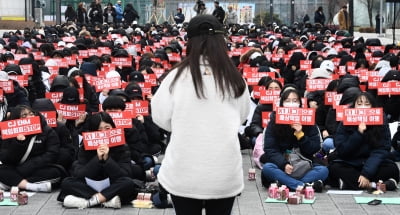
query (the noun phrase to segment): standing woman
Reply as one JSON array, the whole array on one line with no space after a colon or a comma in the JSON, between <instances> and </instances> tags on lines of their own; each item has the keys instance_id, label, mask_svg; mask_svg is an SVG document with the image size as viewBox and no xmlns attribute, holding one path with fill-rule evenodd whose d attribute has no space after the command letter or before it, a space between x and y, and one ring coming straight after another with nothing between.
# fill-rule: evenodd
<instances>
[{"instance_id":1,"label":"standing woman","mask_svg":"<svg viewBox=\"0 0 400 215\"><path fill-rule=\"evenodd\" d=\"M355 190L362 189L374 189L374 182L381 180L386 184L386 190L396 190L399 179L399 170L396 164L388 158L391 148L391 138L390 131L385 114L383 125L365 125L365 123L361 123L357 126L346 126L341 122L338 126L335 136L334 142L336 147L337 157L329 166L331 181L338 183L340 189L351 189ZM350 107L357 108L374 108L378 106L374 97L370 94L366 92L361 92L356 98L354 104Z\"/></svg>"},{"instance_id":2,"label":"standing woman","mask_svg":"<svg viewBox=\"0 0 400 215\"><path fill-rule=\"evenodd\" d=\"M70 21L75 23L77 19L77 14L75 10L74 9L70 3L67 7L67 8L65 12L65 21L68 22Z\"/></svg>"},{"instance_id":3,"label":"standing woman","mask_svg":"<svg viewBox=\"0 0 400 215\"><path fill-rule=\"evenodd\" d=\"M121 204L126 204L133 200L137 194L134 181L130 179L131 174L130 151L126 144L110 148L106 144L102 144L95 150L85 150L83 146L80 147L77 161L72 168L72 177L65 178L61 185L61 191L57 199L63 202L63 207L76 208L86 208L100 205L111 208L121 208ZM105 131L116 127L110 115L104 112L100 112L91 116L87 123L89 131ZM97 181L108 180L109 182L108 186L101 190L96 190L88 184L89 179Z\"/></svg>"},{"instance_id":4,"label":"standing woman","mask_svg":"<svg viewBox=\"0 0 400 215\"><path fill-rule=\"evenodd\" d=\"M239 127L247 117L249 109L249 95L245 82L227 55L227 48L224 38L224 32L222 24L212 15L199 15L191 19L188 26L188 56L173 70L164 79L152 100L152 114L154 122L164 129L172 133L158 177L160 183L171 195L175 210L177 215L188 214L196 215L201 213L204 206L207 214L227 215L231 213L235 198L244 188L241 152L237 134Z\"/></svg>"},{"instance_id":5,"label":"standing woman","mask_svg":"<svg viewBox=\"0 0 400 215\"><path fill-rule=\"evenodd\" d=\"M84 2L80 2L78 5L77 12L77 24L83 25L88 23L88 15L85 7L84 6Z\"/></svg>"},{"instance_id":6,"label":"standing woman","mask_svg":"<svg viewBox=\"0 0 400 215\"><path fill-rule=\"evenodd\" d=\"M314 18L314 24L318 23L322 25L323 27L326 19L323 11L323 7L321 6L315 11Z\"/></svg>"}]
</instances>

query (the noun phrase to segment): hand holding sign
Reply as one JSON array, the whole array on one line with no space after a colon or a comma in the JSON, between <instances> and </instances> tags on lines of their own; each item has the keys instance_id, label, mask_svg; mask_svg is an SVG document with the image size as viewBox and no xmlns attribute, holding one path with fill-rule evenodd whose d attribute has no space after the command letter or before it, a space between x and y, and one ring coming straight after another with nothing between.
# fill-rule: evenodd
<instances>
[{"instance_id":1,"label":"hand holding sign","mask_svg":"<svg viewBox=\"0 0 400 215\"><path fill-rule=\"evenodd\" d=\"M106 161L108 159L109 149L108 145L106 144L101 144L97 149L97 155L99 160L103 160Z\"/></svg>"},{"instance_id":2,"label":"hand holding sign","mask_svg":"<svg viewBox=\"0 0 400 215\"><path fill-rule=\"evenodd\" d=\"M362 135L366 129L366 124L363 122L361 122L358 127L358 130Z\"/></svg>"}]
</instances>

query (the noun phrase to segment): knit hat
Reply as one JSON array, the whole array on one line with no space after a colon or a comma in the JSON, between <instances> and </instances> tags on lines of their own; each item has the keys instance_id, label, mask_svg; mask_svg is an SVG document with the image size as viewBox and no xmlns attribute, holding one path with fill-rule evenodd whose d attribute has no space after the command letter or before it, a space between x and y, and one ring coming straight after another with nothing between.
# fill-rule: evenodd
<instances>
[{"instance_id":1,"label":"knit hat","mask_svg":"<svg viewBox=\"0 0 400 215\"><path fill-rule=\"evenodd\" d=\"M225 34L225 32L222 25L215 16L211 15L198 15L191 19L188 26L187 31L187 35L189 39L195 37L195 36L206 35Z\"/></svg>"},{"instance_id":2,"label":"knit hat","mask_svg":"<svg viewBox=\"0 0 400 215\"><path fill-rule=\"evenodd\" d=\"M123 99L118 96L114 95L109 95L104 101L102 105L102 109L104 110L117 109L125 110L126 106L125 101L124 103Z\"/></svg>"},{"instance_id":3,"label":"knit hat","mask_svg":"<svg viewBox=\"0 0 400 215\"><path fill-rule=\"evenodd\" d=\"M46 98L38 98L33 101L32 106L33 109L40 112L45 111L56 111L56 109L53 103L50 99Z\"/></svg>"},{"instance_id":4,"label":"knit hat","mask_svg":"<svg viewBox=\"0 0 400 215\"><path fill-rule=\"evenodd\" d=\"M321 68L316 68L315 70L314 68L309 78L310 79L323 78L328 79L332 77L332 73L325 69Z\"/></svg>"},{"instance_id":5,"label":"knit hat","mask_svg":"<svg viewBox=\"0 0 400 215\"><path fill-rule=\"evenodd\" d=\"M335 67L332 61L328 60L324 60L320 65L320 68L323 69L327 70L331 72L333 72L335 68Z\"/></svg>"},{"instance_id":6,"label":"knit hat","mask_svg":"<svg viewBox=\"0 0 400 215\"><path fill-rule=\"evenodd\" d=\"M97 67L95 63L89 62L83 62L80 68L82 72L82 74L88 74L93 76L97 76Z\"/></svg>"},{"instance_id":7,"label":"knit hat","mask_svg":"<svg viewBox=\"0 0 400 215\"><path fill-rule=\"evenodd\" d=\"M79 104L80 102L79 97L79 93L77 89L78 88L72 87L68 87L63 90L63 95L61 101L61 103L66 104Z\"/></svg>"}]
</instances>

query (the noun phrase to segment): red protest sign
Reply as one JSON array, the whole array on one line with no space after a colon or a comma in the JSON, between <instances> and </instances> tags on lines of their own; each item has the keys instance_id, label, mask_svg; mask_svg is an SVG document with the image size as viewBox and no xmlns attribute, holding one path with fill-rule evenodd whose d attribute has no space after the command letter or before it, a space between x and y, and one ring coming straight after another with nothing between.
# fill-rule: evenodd
<instances>
[{"instance_id":1,"label":"red protest sign","mask_svg":"<svg viewBox=\"0 0 400 215\"><path fill-rule=\"evenodd\" d=\"M400 82L398 81L391 81L387 82L380 82L378 83L377 94L380 95L400 95Z\"/></svg>"},{"instance_id":2,"label":"red protest sign","mask_svg":"<svg viewBox=\"0 0 400 215\"><path fill-rule=\"evenodd\" d=\"M377 89L378 87L378 83L381 81L382 77L376 76L369 76L368 79L368 89Z\"/></svg>"},{"instance_id":3,"label":"red protest sign","mask_svg":"<svg viewBox=\"0 0 400 215\"><path fill-rule=\"evenodd\" d=\"M311 70L312 62L311 60L300 60L300 70Z\"/></svg>"},{"instance_id":4,"label":"red protest sign","mask_svg":"<svg viewBox=\"0 0 400 215\"><path fill-rule=\"evenodd\" d=\"M261 92L262 90L266 90L265 86L260 86L256 85L252 87L253 89L253 96L255 99L259 99L261 96Z\"/></svg>"},{"instance_id":5,"label":"red protest sign","mask_svg":"<svg viewBox=\"0 0 400 215\"><path fill-rule=\"evenodd\" d=\"M381 108L345 108L344 111L343 125L358 125L362 122L363 122L367 125L382 125L383 123L383 109Z\"/></svg>"},{"instance_id":6,"label":"red protest sign","mask_svg":"<svg viewBox=\"0 0 400 215\"><path fill-rule=\"evenodd\" d=\"M106 144L111 148L112 147L119 146L125 144L125 137L123 128L114 128L116 129L111 129L102 131L86 132L82 132L83 142L85 150L95 150L97 149L99 145Z\"/></svg>"},{"instance_id":7,"label":"red protest sign","mask_svg":"<svg viewBox=\"0 0 400 215\"><path fill-rule=\"evenodd\" d=\"M62 114L63 118L68 119L78 119L80 115L85 114L86 114L85 109L86 109L86 105L84 104L74 105L70 105L58 103L53 104L55 105L56 109L59 114Z\"/></svg>"},{"instance_id":8,"label":"red protest sign","mask_svg":"<svg viewBox=\"0 0 400 215\"><path fill-rule=\"evenodd\" d=\"M261 90L260 93L260 98L259 103L262 104L271 104L278 99L279 99L280 95L280 90Z\"/></svg>"},{"instance_id":9,"label":"red protest sign","mask_svg":"<svg viewBox=\"0 0 400 215\"><path fill-rule=\"evenodd\" d=\"M56 111L42 111L44 112L40 112L44 117L46 120L47 124L51 127L57 127Z\"/></svg>"},{"instance_id":10,"label":"red protest sign","mask_svg":"<svg viewBox=\"0 0 400 215\"><path fill-rule=\"evenodd\" d=\"M150 84L151 86L155 86L159 85L157 83L157 76L154 74L144 74L143 77L144 75L145 82Z\"/></svg>"},{"instance_id":11,"label":"red protest sign","mask_svg":"<svg viewBox=\"0 0 400 215\"><path fill-rule=\"evenodd\" d=\"M4 121L5 122L0 122L1 136L3 140L6 139L16 137L20 134L25 135L37 134L42 132L40 120L40 116L36 116L34 117L22 118L20 119Z\"/></svg>"},{"instance_id":12,"label":"red protest sign","mask_svg":"<svg viewBox=\"0 0 400 215\"><path fill-rule=\"evenodd\" d=\"M327 105L332 105L333 103L334 95L336 95L336 92L334 91L325 91L324 100L324 104Z\"/></svg>"},{"instance_id":13,"label":"red protest sign","mask_svg":"<svg viewBox=\"0 0 400 215\"><path fill-rule=\"evenodd\" d=\"M131 111L125 111L121 112L107 112L112 118L117 128L132 128L132 120L133 116Z\"/></svg>"},{"instance_id":14,"label":"red protest sign","mask_svg":"<svg viewBox=\"0 0 400 215\"><path fill-rule=\"evenodd\" d=\"M117 89L121 88L121 78L119 77L113 77L111 78L98 78L95 83L94 85L96 90L96 92L100 92L104 90L105 89Z\"/></svg>"},{"instance_id":15,"label":"red protest sign","mask_svg":"<svg viewBox=\"0 0 400 215\"><path fill-rule=\"evenodd\" d=\"M270 120L270 114L273 112L269 112L270 111L266 112L262 112L262 126L263 128L267 127L268 124Z\"/></svg>"},{"instance_id":16,"label":"red protest sign","mask_svg":"<svg viewBox=\"0 0 400 215\"><path fill-rule=\"evenodd\" d=\"M12 80L14 80L18 82L20 86L26 87L27 85L28 87L28 75L9 75L9 79Z\"/></svg>"},{"instance_id":17,"label":"red protest sign","mask_svg":"<svg viewBox=\"0 0 400 215\"><path fill-rule=\"evenodd\" d=\"M132 100L131 103L133 104L133 108L132 112L134 116L140 115L147 116L149 115L149 102L144 100Z\"/></svg>"},{"instance_id":18,"label":"red protest sign","mask_svg":"<svg viewBox=\"0 0 400 215\"><path fill-rule=\"evenodd\" d=\"M14 93L14 89L13 80L8 80L10 81L0 81L0 88L2 88L4 92L4 93L8 94L6 93Z\"/></svg>"},{"instance_id":19,"label":"red protest sign","mask_svg":"<svg viewBox=\"0 0 400 215\"><path fill-rule=\"evenodd\" d=\"M326 88L332 80L330 79L307 79L306 82L306 90L309 92L311 92L319 90L325 90Z\"/></svg>"},{"instance_id":20,"label":"red protest sign","mask_svg":"<svg viewBox=\"0 0 400 215\"><path fill-rule=\"evenodd\" d=\"M337 105L335 109L336 115L336 121L343 121L344 117L344 109L348 108L348 105Z\"/></svg>"},{"instance_id":21,"label":"red protest sign","mask_svg":"<svg viewBox=\"0 0 400 215\"><path fill-rule=\"evenodd\" d=\"M50 99L53 103L57 103L58 102L62 99L63 93L64 92L46 92L45 94L45 98L46 98Z\"/></svg>"},{"instance_id":22,"label":"red protest sign","mask_svg":"<svg viewBox=\"0 0 400 215\"><path fill-rule=\"evenodd\" d=\"M3 89L0 88L0 102L4 102L4 94Z\"/></svg>"},{"instance_id":23,"label":"red protest sign","mask_svg":"<svg viewBox=\"0 0 400 215\"><path fill-rule=\"evenodd\" d=\"M25 65L20 65L21 70L22 74L27 75L33 75L33 69L31 64L23 64Z\"/></svg>"},{"instance_id":24,"label":"red protest sign","mask_svg":"<svg viewBox=\"0 0 400 215\"><path fill-rule=\"evenodd\" d=\"M315 123L315 109L313 108L301 108L281 107L277 107L276 116L276 124L288 124L299 123L303 125L314 125Z\"/></svg>"}]
</instances>

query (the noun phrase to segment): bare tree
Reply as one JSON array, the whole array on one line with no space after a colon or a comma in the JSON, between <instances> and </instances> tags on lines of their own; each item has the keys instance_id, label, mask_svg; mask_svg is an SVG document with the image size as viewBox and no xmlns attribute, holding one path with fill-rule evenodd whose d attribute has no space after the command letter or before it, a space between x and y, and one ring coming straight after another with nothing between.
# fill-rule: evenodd
<instances>
[{"instance_id":1,"label":"bare tree","mask_svg":"<svg viewBox=\"0 0 400 215\"><path fill-rule=\"evenodd\" d=\"M379 8L379 0L358 0L367 7L368 16L370 25L370 27L373 27L373 9L375 8Z\"/></svg>"}]
</instances>

